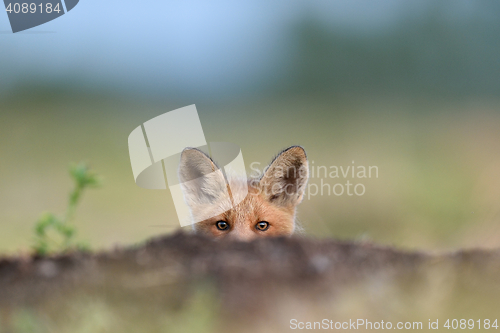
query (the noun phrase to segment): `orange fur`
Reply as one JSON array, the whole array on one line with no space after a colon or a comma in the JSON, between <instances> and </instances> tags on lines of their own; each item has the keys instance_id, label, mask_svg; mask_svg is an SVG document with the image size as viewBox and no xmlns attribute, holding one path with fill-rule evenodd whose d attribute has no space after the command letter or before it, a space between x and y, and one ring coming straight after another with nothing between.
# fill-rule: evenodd
<instances>
[{"instance_id":1,"label":"orange fur","mask_svg":"<svg viewBox=\"0 0 500 333\"><path fill-rule=\"evenodd\" d=\"M211 171L211 178L206 177L205 182L197 184L196 188L185 186L183 188L184 195L193 217L202 216L215 208L224 212L192 225L195 231L216 238L229 238L241 240L250 240L258 237L277 236L288 236L293 234L296 228L295 215L297 206L302 200L308 176L308 170L306 154L302 147L292 146L279 154L269 166L260 179L241 179L230 177L228 190L229 195L224 195L222 188L225 181L221 173L213 172L219 169L215 163L202 152L196 149L189 148L182 153L179 174L182 181L192 179L192 175L206 174ZM240 190L246 181L248 188L248 193L242 202L235 206L231 205L232 195L236 191ZM264 231L257 229L258 222L268 222L268 228ZM218 221L227 222L226 229L220 230L217 226ZM210 204L206 203L206 196L210 196Z\"/></svg>"}]
</instances>

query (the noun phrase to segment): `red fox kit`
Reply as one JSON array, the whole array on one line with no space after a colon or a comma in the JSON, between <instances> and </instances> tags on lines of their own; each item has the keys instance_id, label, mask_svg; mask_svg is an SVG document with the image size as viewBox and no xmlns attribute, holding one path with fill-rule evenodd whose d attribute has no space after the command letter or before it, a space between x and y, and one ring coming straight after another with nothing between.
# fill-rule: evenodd
<instances>
[{"instance_id":1,"label":"red fox kit","mask_svg":"<svg viewBox=\"0 0 500 333\"><path fill-rule=\"evenodd\" d=\"M226 180L222 171L213 160L200 150L193 148L186 148L182 153L179 168L179 176L184 197L192 216L194 231L217 238L225 237L242 240L250 240L258 237L288 235L292 234L296 228L295 216L296 212L296 206L302 201L308 178L308 166L306 154L303 148L299 146L292 146L278 154L259 178L241 179L228 174ZM193 184L192 179L201 179L199 183ZM233 200L240 195L241 200ZM235 201L240 203L233 205Z\"/></svg>"}]
</instances>

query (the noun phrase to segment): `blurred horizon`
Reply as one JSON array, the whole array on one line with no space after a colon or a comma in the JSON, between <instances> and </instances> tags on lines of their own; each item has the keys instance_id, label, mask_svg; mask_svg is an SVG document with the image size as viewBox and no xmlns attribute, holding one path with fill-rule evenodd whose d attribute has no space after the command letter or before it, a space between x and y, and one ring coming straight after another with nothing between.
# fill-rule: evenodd
<instances>
[{"instance_id":1,"label":"blurred horizon","mask_svg":"<svg viewBox=\"0 0 500 333\"><path fill-rule=\"evenodd\" d=\"M222 1L207 5L200 1L190 1L182 4L156 3L157 11L120 2L96 3L88 0L80 2L77 10L44 25L18 34L5 34L9 28L7 16L0 22L2 44L0 94L6 96L28 87L46 86L108 91L162 101L178 96L207 100L229 100L237 98L254 98L303 93L343 95L353 96L367 94L443 96L497 96L500 91L500 63L496 56L500 50L498 39L500 31L500 5L494 1L451 0L402 2L393 0L384 0L376 3L364 0L330 2L321 0L288 2L271 4L255 1L238 4ZM110 26L115 14L120 16L121 20Z\"/></svg>"}]
</instances>

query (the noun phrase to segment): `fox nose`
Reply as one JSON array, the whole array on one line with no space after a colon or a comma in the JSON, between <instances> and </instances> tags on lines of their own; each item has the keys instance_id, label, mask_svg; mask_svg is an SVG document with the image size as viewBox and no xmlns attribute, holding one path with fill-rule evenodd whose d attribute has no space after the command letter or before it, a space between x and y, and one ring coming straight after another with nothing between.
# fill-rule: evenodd
<instances>
[{"instance_id":1,"label":"fox nose","mask_svg":"<svg viewBox=\"0 0 500 333\"><path fill-rule=\"evenodd\" d=\"M232 240L243 241L249 241L255 238L257 238L256 237L255 233L250 230L246 230L242 228L235 228L228 234L228 238Z\"/></svg>"}]
</instances>

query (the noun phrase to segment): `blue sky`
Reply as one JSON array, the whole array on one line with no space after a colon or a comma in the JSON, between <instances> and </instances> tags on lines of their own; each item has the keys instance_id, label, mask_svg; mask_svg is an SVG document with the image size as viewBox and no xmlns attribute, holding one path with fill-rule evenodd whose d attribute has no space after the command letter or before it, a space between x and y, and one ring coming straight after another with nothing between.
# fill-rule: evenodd
<instances>
[{"instance_id":1,"label":"blue sky","mask_svg":"<svg viewBox=\"0 0 500 333\"><path fill-rule=\"evenodd\" d=\"M40 80L79 80L98 85L108 85L120 88L160 92L164 90L183 91L205 94L236 91L257 82L264 76L278 73L286 67L289 40L287 35L292 25L306 13L317 18L334 29L346 29L355 32L372 32L389 28L399 21L423 11L431 2L427 0L412 1L388 0L377 1L363 0L330 0L236 1L222 0L210 2L198 0L178 1L111 1L81 0L75 9L54 21L18 34L11 34L6 12L0 15L0 89L8 89L22 82L36 78ZM466 10L469 1L456 1L456 8Z\"/></svg>"}]
</instances>

